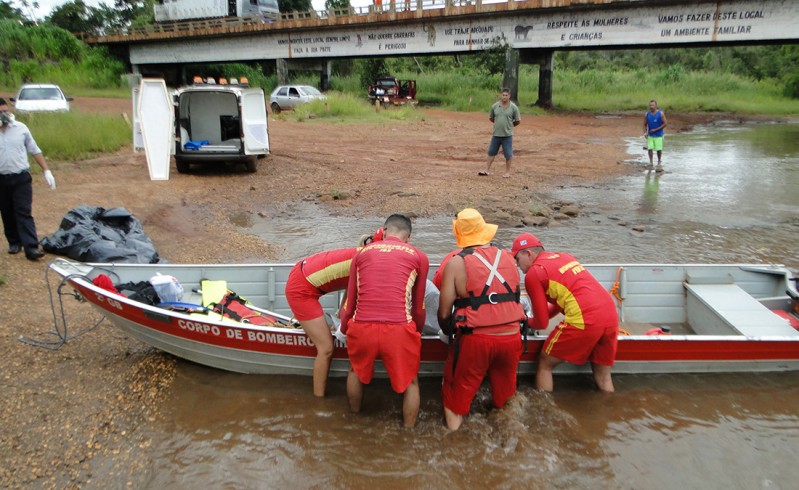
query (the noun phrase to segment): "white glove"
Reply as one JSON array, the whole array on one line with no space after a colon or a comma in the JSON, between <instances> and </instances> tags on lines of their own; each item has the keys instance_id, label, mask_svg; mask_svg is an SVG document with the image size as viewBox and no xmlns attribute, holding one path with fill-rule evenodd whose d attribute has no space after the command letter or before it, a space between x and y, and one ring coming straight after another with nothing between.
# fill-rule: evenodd
<instances>
[{"instance_id":1,"label":"white glove","mask_svg":"<svg viewBox=\"0 0 799 490\"><path fill-rule=\"evenodd\" d=\"M50 188L51 190L55 190L56 188L56 182L54 177L51 171L47 169L44 173L44 178L47 184Z\"/></svg>"},{"instance_id":2,"label":"white glove","mask_svg":"<svg viewBox=\"0 0 799 490\"><path fill-rule=\"evenodd\" d=\"M448 335L441 330L440 330L438 334L439 338L443 343L448 344L449 344L450 339L449 335Z\"/></svg>"},{"instance_id":3,"label":"white glove","mask_svg":"<svg viewBox=\"0 0 799 490\"><path fill-rule=\"evenodd\" d=\"M340 326L336 329L334 333L334 337L338 340L346 347L347 345L346 338L346 334L345 334L340 330Z\"/></svg>"}]
</instances>

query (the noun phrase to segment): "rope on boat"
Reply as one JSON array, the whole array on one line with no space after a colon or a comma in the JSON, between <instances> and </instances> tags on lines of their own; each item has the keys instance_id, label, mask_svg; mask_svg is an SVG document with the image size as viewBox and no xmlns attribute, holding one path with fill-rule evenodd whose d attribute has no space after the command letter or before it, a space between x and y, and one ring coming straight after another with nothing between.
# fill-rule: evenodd
<instances>
[{"instance_id":1,"label":"rope on boat","mask_svg":"<svg viewBox=\"0 0 799 490\"><path fill-rule=\"evenodd\" d=\"M623 299L620 294L620 277L623 270L623 266L620 266L617 271L616 279L613 285L609 291L612 296L617 300L619 308L623 307L622 306ZM625 329L619 328L619 335L626 336L632 335L631 333Z\"/></svg>"},{"instance_id":2,"label":"rope on boat","mask_svg":"<svg viewBox=\"0 0 799 490\"><path fill-rule=\"evenodd\" d=\"M83 279L91 283L91 279L82 274L71 274L63 277L56 288L58 300L59 311L57 313L50 278L50 273L51 269L48 267L45 274L53 320L53 330L44 332L36 335L46 338L26 338L21 336L17 339L23 343L36 347L52 350L58 350L69 341L77 338L95 329L106 318L103 316L93 325L70 335L68 332L68 327L63 299L64 296L70 296L81 303L86 301L76 289L65 292L61 290L68 285L68 281L76 278ZM54 339L49 339L52 337L57 337Z\"/></svg>"},{"instance_id":3,"label":"rope on boat","mask_svg":"<svg viewBox=\"0 0 799 490\"><path fill-rule=\"evenodd\" d=\"M622 305L623 299L620 294L620 277L624 267L618 267L617 273L615 282L609 291L611 295L615 297L618 302L620 307Z\"/></svg>"}]
</instances>

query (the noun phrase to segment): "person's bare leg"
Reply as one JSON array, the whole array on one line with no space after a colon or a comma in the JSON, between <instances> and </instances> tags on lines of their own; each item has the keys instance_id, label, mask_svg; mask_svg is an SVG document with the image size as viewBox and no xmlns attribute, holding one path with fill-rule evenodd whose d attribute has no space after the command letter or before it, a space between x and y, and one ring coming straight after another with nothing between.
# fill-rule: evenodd
<instances>
[{"instance_id":1,"label":"person's bare leg","mask_svg":"<svg viewBox=\"0 0 799 490\"><path fill-rule=\"evenodd\" d=\"M511 176L511 165L512 159L506 159L506 162L505 167L506 171L504 175L502 176L505 178L510 178Z\"/></svg>"},{"instance_id":2,"label":"person's bare leg","mask_svg":"<svg viewBox=\"0 0 799 490\"><path fill-rule=\"evenodd\" d=\"M315 396L324 398L329 371L333 353L333 339L331 333L324 316L309 320L300 322L303 329L312 340L317 350L317 354L314 361L313 376L313 391Z\"/></svg>"},{"instance_id":3,"label":"person's bare leg","mask_svg":"<svg viewBox=\"0 0 799 490\"><path fill-rule=\"evenodd\" d=\"M658 165L661 165L662 163L662 150L658 150L657 153Z\"/></svg>"},{"instance_id":4,"label":"person's bare leg","mask_svg":"<svg viewBox=\"0 0 799 490\"><path fill-rule=\"evenodd\" d=\"M490 169L492 165L495 158L495 156L489 156L487 159L487 164L485 172L486 174L490 174Z\"/></svg>"},{"instance_id":5,"label":"person's bare leg","mask_svg":"<svg viewBox=\"0 0 799 490\"><path fill-rule=\"evenodd\" d=\"M653 159L654 153L653 155L653 150L648 150L648 158L649 156L650 165L653 165Z\"/></svg>"},{"instance_id":6,"label":"person's bare leg","mask_svg":"<svg viewBox=\"0 0 799 490\"><path fill-rule=\"evenodd\" d=\"M415 424L418 416L420 405L420 391L417 375L412 381L404 393L403 404L403 422L405 427L413 427Z\"/></svg>"},{"instance_id":7,"label":"person's bare leg","mask_svg":"<svg viewBox=\"0 0 799 490\"><path fill-rule=\"evenodd\" d=\"M444 407L445 422L448 428L453 431L458 430L461 425L463 420L463 416L455 413L448 408Z\"/></svg>"},{"instance_id":8,"label":"person's bare leg","mask_svg":"<svg viewBox=\"0 0 799 490\"><path fill-rule=\"evenodd\" d=\"M552 392L554 387L553 378L553 368L564 361L548 355L542 352L539 356L536 375L536 389L540 391Z\"/></svg>"},{"instance_id":9,"label":"person's bare leg","mask_svg":"<svg viewBox=\"0 0 799 490\"><path fill-rule=\"evenodd\" d=\"M355 372L350 368L347 379L347 394L351 412L356 413L360 413L363 396L363 385Z\"/></svg>"},{"instance_id":10,"label":"person's bare leg","mask_svg":"<svg viewBox=\"0 0 799 490\"><path fill-rule=\"evenodd\" d=\"M600 391L611 393L615 391L611 375L611 366L605 366L592 363L592 369L594 378L598 388Z\"/></svg>"}]
</instances>

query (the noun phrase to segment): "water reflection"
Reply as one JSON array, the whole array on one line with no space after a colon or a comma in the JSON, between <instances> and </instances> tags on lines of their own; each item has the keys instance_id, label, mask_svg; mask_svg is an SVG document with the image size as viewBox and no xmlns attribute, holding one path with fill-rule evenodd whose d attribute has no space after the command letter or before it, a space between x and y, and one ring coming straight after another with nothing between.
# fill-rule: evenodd
<instances>
[{"instance_id":1,"label":"water reflection","mask_svg":"<svg viewBox=\"0 0 799 490\"><path fill-rule=\"evenodd\" d=\"M644 170L647 160L641 153L640 138L629 138L627 148L641 170L608 184L555 189L549 198L579 203L588 213L575 221L575 225L534 230L547 248L569 250L587 263L611 262L660 263L664 262L691 263L705 262L716 263L752 262L781 263L799 269L799 249L796 245L799 227L799 124L754 124L722 123L670 136L664 155L664 175ZM313 203L301 202L288 212L265 219L255 218L247 231L286 247L281 259L290 262L320 250L354 244L362 233L370 233L382 224L382 217L358 220L324 215ZM455 247L451 231L451 216L415 219L412 241L436 262ZM500 228L496 240L509 246L519 229Z\"/></svg>"},{"instance_id":2,"label":"water reflection","mask_svg":"<svg viewBox=\"0 0 799 490\"><path fill-rule=\"evenodd\" d=\"M659 188L659 181L662 174L649 170L646 175L643 190L643 195L638 210L642 214L653 214L657 212L657 203Z\"/></svg>"}]
</instances>

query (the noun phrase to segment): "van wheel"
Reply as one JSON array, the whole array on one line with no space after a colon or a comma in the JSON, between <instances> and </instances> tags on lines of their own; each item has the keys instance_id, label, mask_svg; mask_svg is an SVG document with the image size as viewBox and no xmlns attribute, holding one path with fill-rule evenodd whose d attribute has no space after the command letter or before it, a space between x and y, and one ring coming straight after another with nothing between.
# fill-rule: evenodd
<instances>
[{"instance_id":1,"label":"van wheel","mask_svg":"<svg viewBox=\"0 0 799 490\"><path fill-rule=\"evenodd\" d=\"M245 162L246 169L248 173L255 173L257 170L257 157L250 157L252 158L248 158Z\"/></svg>"},{"instance_id":2,"label":"van wheel","mask_svg":"<svg viewBox=\"0 0 799 490\"><path fill-rule=\"evenodd\" d=\"M190 168L190 164L185 161L181 158L177 158L175 159L177 171L180 173L189 173Z\"/></svg>"},{"instance_id":3,"label":"van wheel","mask_svg":"<svg viewBox=\"0 0 799 490\"><path fill-rule=\"evenodd\" d=\"M271 108L274 114L279 114L281 111L281 109L279 105L275 102L274 101L271 105Z\"/></svg>"}]
</instances>

